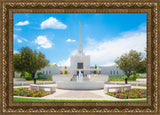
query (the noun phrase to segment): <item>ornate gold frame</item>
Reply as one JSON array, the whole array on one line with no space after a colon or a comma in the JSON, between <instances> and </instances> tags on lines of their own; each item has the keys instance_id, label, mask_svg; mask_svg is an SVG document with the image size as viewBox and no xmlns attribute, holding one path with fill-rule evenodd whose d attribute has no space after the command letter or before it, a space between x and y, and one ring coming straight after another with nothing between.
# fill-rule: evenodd
<instances>
[{"instance_id":1,"label":"ornate gold frame","mask_svg":"<svg viewBox=\"0 0 160 115\"><path fill-rule=\"evenodd\" d=\"M0 9L1 13L0 20L1 29L0 40L0 71L1 75L0 79L1 85L0 84L1 104L1 113L4 114L10 113L14 114L16 113L27 114L40 114L47 113L45 114L62 113L107 113L114 113L120 114L124 113L126 114L135 113L140 114L144 113L153 114L158 114L160 111L160 99L158 93L160 94L158 91L159 87L158 86L160 82L159 76L160 58L159 60L160 49L159 51L160 39L159 41L160 33L158 23L160 23L160 20L158 20L159 12L160 4L159 0L152 1L150 0L146 0L145 2L141 0L126 0L128 1L123 0L114 2L111 0L60 0L62 1L52 0L45 1L40 0L36 0L31 2L30 0L26 1L17 0L13 1L9 0L0 0ZM147 73L148 77L147 82L147 91L148 93L147 98L147 102L86 102L42 102L38 103L24 102L12 102L13 97L12 93L13 89L13 32L13 13L51 13L147 13Z\"/></svg>"}]
</instances>

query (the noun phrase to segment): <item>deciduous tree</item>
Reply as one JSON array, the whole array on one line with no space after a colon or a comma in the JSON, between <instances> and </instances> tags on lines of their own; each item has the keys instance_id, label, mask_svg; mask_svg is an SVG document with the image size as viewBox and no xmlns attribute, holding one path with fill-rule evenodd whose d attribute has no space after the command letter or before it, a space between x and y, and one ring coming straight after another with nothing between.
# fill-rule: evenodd
<instances>
[{"instance_id":1,"label":"deciduous tree","mask_svg":"<svg viewBox=\"0 0 160 115\"><path fill-rule=\"evenodd\" d=\"M140 71L145 69L146 68L145 61L142 60L144 60L143 55L141 52L138 52L134 50L130 50L130 52L128 53L126 53L120 57L115 60L115 62L120 69L124 71L128 78L129 78L130 75L134 72L140 72Z\"/></svg>"},{"instance_id":2,"label":"deciduous tree","mask_svg":"<svg viewBox=\"0 0 160 115\"><path fill-rule=\"evenodd\" d=\"M40 69L45 67L49 62L45 57L45 55L43 53L39 52L35 51L37 50L34 51L28 47L24 47L20 49L19 53L14 54L13 60L14 66L14 70L18 72L27 72L31 74L32 76L32 78L34 78L37 70L41 70Z\"/></svg>"}]
</instances>

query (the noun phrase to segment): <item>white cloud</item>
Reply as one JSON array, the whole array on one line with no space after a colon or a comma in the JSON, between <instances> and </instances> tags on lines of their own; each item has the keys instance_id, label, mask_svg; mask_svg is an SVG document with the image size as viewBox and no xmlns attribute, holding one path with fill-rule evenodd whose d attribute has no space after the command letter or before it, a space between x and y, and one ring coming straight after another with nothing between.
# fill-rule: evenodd
<instances>
[{"instance_id":1,"label":"white cloud","mask_svg":"<svg viewBox=\"0 0 160 115\"><path fill-rule=\"evenodd\" d=\"M52 29L66 29L67 27L68 26L64 24L55 18L51 17L50 18L46 20L41 23L41 29L51 28Z\"/></svg>"},{"instance_id":2,"label":"white cloud","mask_svg":"<svg viewBox=\"0 0 160 115\"><path fill-rule=\"evenodd\" d=\"M24 40L25 42L29 41L27 39L23 38L21 39Z\"/></svg>"},{"instance_id":3,"label":"white cloud","mask_svg":"<svg viewBox=\"0 0 160 115\"><path fill-rule=\"evenodd\" d=\"M94 39L88 38L86 42L88 43L84 46L84 51L86 55L90 55L91 63L92 66L96 64L99 66L108 66L116 64L114 62L114 61L123 54L128 52L132 49L137 51L139 52L143 52L145 55L146 41L146 33L143 28L146 28L141 26L139 27L141 28L136 31L133 31L123 32L120 36L113 39L109 41L97 41ZM69 56L68 59L60 61L60 62L57 64L62 66L66 65L68 66L70 65ZM74 51L70 54L75 54L75 49Z\"/></svg>"},{"instance_id":4,"label":"white cloud","mask_svg":"<svg viewBox=\"0 0 160 115\"><path fill-rule=\"evenodd\" d=\"M45 48L51 48L53 44L50 40L48 40L46 36L38 36L36 40L35 41L36 45L37 44L41 46L37 47L39 50L40 47Z\"/></svg>"},{"instance_id":5,"label":"white cloud","mask_svg":"<svg viewBox=\"0 0 160 115\"><path fill-rule=\"evenodd\" d=\"M22 43L22 40L18 39L17 40L18 43Z\"/></svg>"},{"instance_id":6,"label":"white cloud","mask_svg":"<svg viewBox=\"0 0 160 115\"><path fill-rule=\"evenodd\" d=\"M70 66L70 58L67 58L69 59L59 61L57 64L59 66Z\"/></svg>"},{"instance_id":7,"label":"white cloud","mask_svg":"<svg viewBox=\"0 0 160 115\"><path fill-rule=\"evenodd\" d=\"M16 34L15 33L13 37L15 38L13 39L16 39L18 43L22 43L23 41L27 42L28 40L19 36Z\"/></svg>"},{"instance_id":8,"label":"white cloud","mask_svg":"<svg viewBox=\"0 0 160 115\"><path fill-rule=\"evenodd\" d=\"M111 41L97 42L96 40L88 38L88 43L87 45L84 49L85 53L91 57L91 65L96 65L94 64L101 65L110 65L114 64L115 59L123 54L128 52L132 49L137 51L140 52L144 52L144 50L146 47L146 33L144 32L137 32L130 34L131 33L126 33L121 37L115 39Z\"/></svg>"},{"instance_id":9,"label":"white cloud","mask_svg":"<svg viewBox=\"0 0 160 115\"><path fill-rule=\"evenodd\" d=\"M27 25L29 24L29 20L28 22L27 20L23 22L19 22L14 25L18 26L22 26Z\"/></svg>"},{"instance_id":10,"label":"white cloud","mask_svg":"<svg viewBox=\"0 0 160 115\"><path fill-rule=\"evenodd\" d=\"M14 53L19 53L19 51L14 51Z\"/></svg>"},{"instance_id":11,"label":"white cloud","mask_svg":"<svg viewBox=\"0 0 160 115\"><path fill-rule=\"evenodd\" d=\"M65 40L68 42L75 42L77 40L73 40L69 38L70 39Z\"/></svg>"}]
</instances>

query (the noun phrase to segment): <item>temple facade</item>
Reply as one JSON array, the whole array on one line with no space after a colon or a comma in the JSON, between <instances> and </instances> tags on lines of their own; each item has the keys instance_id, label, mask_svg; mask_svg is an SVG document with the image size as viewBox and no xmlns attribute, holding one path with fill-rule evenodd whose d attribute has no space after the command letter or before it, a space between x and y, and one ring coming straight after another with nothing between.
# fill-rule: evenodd
<instances>
[{"instance_id":1,"label":"temple facade","mask_svg":"<svg viewBox=\"0 0 160 115\"><path fill-rule=\"evenodd\" d=\"M80 27L79 40L79 45L77 49L77 54L75 55L71 55L70 58L70 69L71 69L73 74L78 74L79 71L78 70L78 69L81 69L82 71L81 72L85 75L89 74L89 71L83 71L83 70L87 70L90 69L90 56L89 55L85 55L83 51L83 48L81 40L81 25L80 23ZM77 71L74 71L76 68L77 70Z\"/></svg>"}]
</instances>

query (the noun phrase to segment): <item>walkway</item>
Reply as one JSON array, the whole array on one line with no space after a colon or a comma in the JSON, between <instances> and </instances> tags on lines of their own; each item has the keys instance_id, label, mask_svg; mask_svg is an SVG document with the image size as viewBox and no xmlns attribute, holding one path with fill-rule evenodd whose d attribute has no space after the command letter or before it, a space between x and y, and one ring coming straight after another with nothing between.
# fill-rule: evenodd
<instances>
[{"instance_id":1,"label":"walkway","mask_svg":"<svg viewBox=\"0 0 160 115\"><path fill-rule=\"evenodd\" d=\"M118 99L113 97L106 94L104 94L103 89L99 90L70 90L56 89L56 92L53 94L43 97L39 98L35 97L36 98L30 97L23 97L21 98L26 98L41 99L48 99L63 100L126 100L124 99ZM146 87L136 86L132 86L132 88L144 88ZM14 88L23 87L21 86L15 86ZM129 100L134 100L135 99L131 99ZM30 86L26 86L24 87L28 87ZM130 99L126 99L128 100Z\"/></svg>"}]
</instances>

